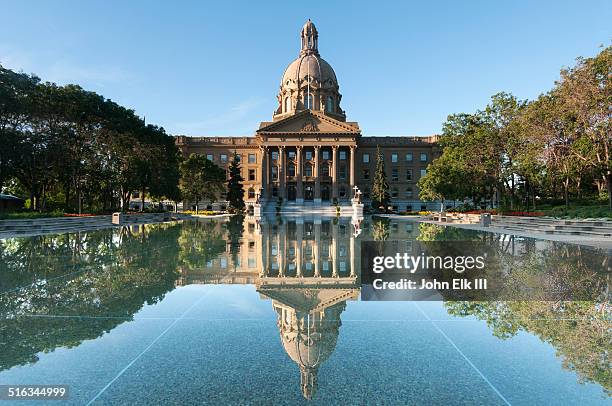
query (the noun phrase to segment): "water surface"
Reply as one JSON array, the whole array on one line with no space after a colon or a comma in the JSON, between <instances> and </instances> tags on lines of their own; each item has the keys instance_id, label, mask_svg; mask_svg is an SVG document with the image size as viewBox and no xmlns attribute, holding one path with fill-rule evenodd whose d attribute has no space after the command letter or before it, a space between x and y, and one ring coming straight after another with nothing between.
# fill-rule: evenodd
<instances>
[{"instance_id":1,"label":"water surface","mask_svg":"<svg viewBox=\"0 0 612 406\"><path fill-rule=\"evenodd\" d=\"M594 270L609 269L609 254L576 245L432 226L411 221L367 218L358 224L347 219L235 218L133 226L81 233L0 240L0 384L68 384L71 404L216 404L372 403L405 404L609 404L612 389L610 311L601 301L575 302L504 301L488 302L360 302L360 243L369 240L397 242L399 248L415 240L480 239L499 241L499 250L556 271L565 284L591 280L590 289L601 289L601 298L608 298L610 275L606 272L593 276ZM519 266L513 273L523 275Z\"/></svg>"}]
</instances>

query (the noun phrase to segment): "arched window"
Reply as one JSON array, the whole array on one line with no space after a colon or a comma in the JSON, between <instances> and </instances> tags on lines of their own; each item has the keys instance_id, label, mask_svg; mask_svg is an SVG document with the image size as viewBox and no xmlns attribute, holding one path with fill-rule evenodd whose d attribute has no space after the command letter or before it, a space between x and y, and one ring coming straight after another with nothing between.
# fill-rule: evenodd
<instances>
[{"instance_id":1,"label":"arched window","mask_svg":"<svg viewBox=\"0 0 612 406\"><path fill-rule=\"evenodd\" d=\"M286 97L285 102L285 112L290 112L291 110L291 99L290 97Z\"/></svg>"},{"instance_id":2,"label":"arched window","mask_svg":"<svg viewBox=\"0 0 612 406\"><path fill-rule=\"evenodd\" d=\"M308 109L313 109L314 104L313 99L313 95L311 94L307 94L304 96L304 100L305 108Z\"/></svg>"},{"instance_id":3,"label":"arched window","mask_svg":"<svg viewBox=\"0 0 612 406\"><path fill-rule=\"evenodd\" d=\"M334 112L334 100L332 96L328 96L327 98L326 109L327 112Z\"/></svg>"}]
</instances>

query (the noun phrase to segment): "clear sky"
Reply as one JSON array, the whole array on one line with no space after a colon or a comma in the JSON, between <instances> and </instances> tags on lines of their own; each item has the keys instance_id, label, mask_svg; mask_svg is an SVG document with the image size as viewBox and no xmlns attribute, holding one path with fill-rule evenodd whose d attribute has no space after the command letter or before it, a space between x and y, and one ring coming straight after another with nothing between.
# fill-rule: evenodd
<instances>
[{"instance_id":1,"label":"clear sky","mask_svg":"<svg viewBox=\"0 0 612 406\"><path fill-rule=\"evenodd\" d=\"M471 112L484 106L492 94L505 90L521 98L533 98L552 87L562 66L571 66L577 56L591 56L612 40L612 1L450 1L446 2L324 1L293 2L237 1L190 2L166 1L1 1L0 6L0 64L62 84L75 83L133 109L150 123L160 124L171 134L204 135L251 135L261 121L271 120L282 72L299 53L299 33L304 22L311 17L319 31L319 52L335 69L343 96L342 105L349 120L359 122L364 135L423 135L439 132L448 113Z\"/></svg>"}]
</instances>

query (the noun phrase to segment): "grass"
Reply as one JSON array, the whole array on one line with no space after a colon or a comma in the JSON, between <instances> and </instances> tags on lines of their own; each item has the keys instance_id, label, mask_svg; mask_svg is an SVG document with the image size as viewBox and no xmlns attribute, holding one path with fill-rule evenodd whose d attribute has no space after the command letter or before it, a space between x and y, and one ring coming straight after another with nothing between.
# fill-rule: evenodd
<instances>
[{"instance_id":1,"label":"grass","mask_svg":"<svg viewBox=\"0 0 612 406\"><path fill-rule=\"evenodd\" d=\"M0 220L5 220L16 219L14 220L23 219L49 218L56 217L63 217L64 214L63 211L42 212L35 212L24 211L20 212L0 212Z\"/></svg>"},{"instance_id":2,"label":"grass","mask_svg":"<svg viewBox=\"0 0 612 406\"><path fill-rule=\"evenodd\" d=\"M540 209L547 216L562 218L575 218L579 219L584 218L606 218L612 220L612 212L607 205L572 205L568 208L564 205L560 206L548 207Z\"/></svg>"}]
</instances>

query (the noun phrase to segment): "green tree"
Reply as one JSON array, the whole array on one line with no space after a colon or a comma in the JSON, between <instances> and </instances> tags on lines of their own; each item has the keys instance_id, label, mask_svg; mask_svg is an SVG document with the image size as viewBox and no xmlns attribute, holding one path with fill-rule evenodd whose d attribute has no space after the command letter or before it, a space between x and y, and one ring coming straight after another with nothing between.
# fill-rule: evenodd
<instances>
[{"instance_id":1,"label":"green tree","mask_svg":"<svg viewBox=\"0 0 612 406\"><path fill-rule=\"evenodd\" d=\"M241 173L241 166L239 157L235 152L229 167L229 178L227 184L227 199L229 203L229 210L232 212L242 212L245 206L244 197L243 179Z\"/></svg>"},{"instance_id":2,"label":"green tree","mask_svg":"<svg viewBox=\"0 0 612 406\"><path fill-rule=\"evenodd\" d=\"M384 157L379 147L377 147L376 166L373 186L371 195L372 203L372 207L377 210L387 211L390 202L389 187L386 176Z\"/></svg>"},{"instance_id":3,"label":"green tree","mask_svg":"<svg viewBox=\"0 0 612 406\"><path fill-rule=\"evenodd\" d=\"M199 201L215 201L218 195L223 189L225 181L225 171L205 157L197 154L192 154L189 158L182 162L180 168L180 176L179 187L183 198L194 201L196 206L196 213L199 211Z\"/></svg>"}]
</instances>

